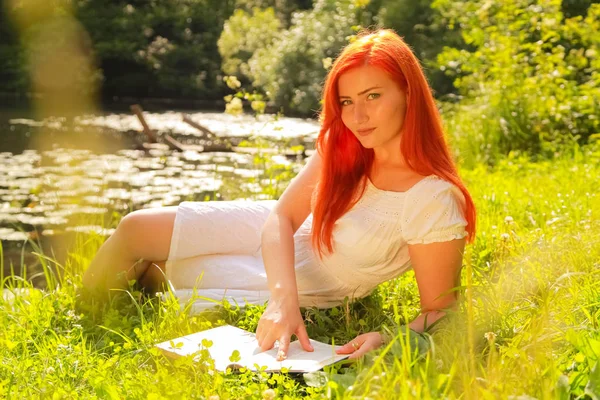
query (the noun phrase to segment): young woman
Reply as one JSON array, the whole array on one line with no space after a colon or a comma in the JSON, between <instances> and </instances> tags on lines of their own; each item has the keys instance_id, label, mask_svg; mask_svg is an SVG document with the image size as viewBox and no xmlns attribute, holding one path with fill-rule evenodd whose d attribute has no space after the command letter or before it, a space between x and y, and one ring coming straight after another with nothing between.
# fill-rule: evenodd
<instances>
[{"instance_id":1,"label":"young woman","mask_svg":"<svg viewBox=\"0 0 600 400\"><path fill-rule=\"evenodd\" d=\"M89 289L106 291L111 288L126 287L129 280L135 279L149 287L165 277L183 303L194 294L202 297L194 303L195 310L213 306L223 298L239 303L268 304L259 322L256 334L261 348L270 349L278 339L280 357L285 357L291 336L295 334L305 350L312 351L299 307L313 306L325 308L340 304L345 297L358 298L366 296L380 283L395 278L411 268L416 273L422 312L408 327L420 333L455 305L456 296L448 292L458 284L465 241L474 239L476 214L472 199L458 175L445 142L440 118L429 87L417 59L399 36L389 29L363 33L344 49L331 68L324 86L320 133L316 145L317 151L277 201L237 202L185 202L178 206L136 211L124 217L115 232L102 246L83 277L83 285ZM360 335L338 351L356 358L381 345L384 339L378 331Z\"/></svg>"}]
</instances>

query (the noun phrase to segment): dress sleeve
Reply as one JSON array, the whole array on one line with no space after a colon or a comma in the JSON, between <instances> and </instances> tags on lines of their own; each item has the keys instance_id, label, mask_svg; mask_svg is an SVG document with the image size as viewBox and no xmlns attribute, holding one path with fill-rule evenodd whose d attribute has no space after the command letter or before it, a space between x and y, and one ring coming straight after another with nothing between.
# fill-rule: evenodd
<instances>
[{"instance_id":1,"label":"dress sleeve","mask_svg":"<svg viewBox=\"0 0 600 400\"><path fill-rule=\"evenodd\" d=\"M408 244L426 244L436 242L442 242L466 237L468 233L465 228L467 224L463 211L464 203L464 197L458 187L435 176L432 180L415 188L416 190L409 191L403 212L402 227L404 238Z\"/></svg>"}]
</instances>

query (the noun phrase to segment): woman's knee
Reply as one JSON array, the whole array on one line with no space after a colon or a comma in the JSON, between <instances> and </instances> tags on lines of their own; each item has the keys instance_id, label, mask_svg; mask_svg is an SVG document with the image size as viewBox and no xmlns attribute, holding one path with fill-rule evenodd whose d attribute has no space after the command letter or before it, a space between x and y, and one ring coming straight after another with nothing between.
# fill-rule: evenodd
<instances>
[{"instance_id":1,"label":"woman's knee","mask_svg":"<svg viewBox=\"0 0 600 400\"><path fill-rule=\"evenodd\" d=\"M122 235L129 235L134 234L141 229L141 228L145 223L144 219L147 219L147 215L142 212L144 210L138 210L129 213L123 216L118 225L115 233Z\"/></svg>"},{"instance_id":2,"label":"woman's knee","mask_svg":"<svg viewBox=\"0 0 600 400\"><path fill-rule=\"evenodd\" d=\"M166 260L168 256L176 211L177 207L163 207L161 208L137 210L124 216L118 225L114 235L135 257L148 260L159 261Z\"/></svg>"}]
</instances>

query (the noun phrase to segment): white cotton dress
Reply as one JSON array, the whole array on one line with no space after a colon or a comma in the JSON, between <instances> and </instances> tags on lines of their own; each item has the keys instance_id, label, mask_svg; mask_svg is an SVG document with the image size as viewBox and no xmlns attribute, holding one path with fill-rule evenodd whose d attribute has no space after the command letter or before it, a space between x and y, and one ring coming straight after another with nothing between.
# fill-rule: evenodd
<instances>
[{"instance_id":1,"label":"white cotton dress","mask_svg":"<svg viewBox=\"0 0 600 400\"><path fill-rule=\"evenodd\" d=\"M464 197L456 186L434 175L426 177L405 192L395 192L378 189L368 180L364 195L352 208L335 223L333 234L334 252L320 260L311 246L312 213L294 234L295 256L295 269L300 306L326 308L341 304L346 296L351 300L365 297L380 283L397 277L411 268L408 244L442 242L465 237L467 223L463 213ZM224 299L234 304L264 304L270 296L261 250L261 229L276 201L230 201L184 202L179 205L176 215L169 257L166 264L166 275L172 289L183 305L192 299L191 312L198 312L216 305Z\"/></svg>"}]
</instances>

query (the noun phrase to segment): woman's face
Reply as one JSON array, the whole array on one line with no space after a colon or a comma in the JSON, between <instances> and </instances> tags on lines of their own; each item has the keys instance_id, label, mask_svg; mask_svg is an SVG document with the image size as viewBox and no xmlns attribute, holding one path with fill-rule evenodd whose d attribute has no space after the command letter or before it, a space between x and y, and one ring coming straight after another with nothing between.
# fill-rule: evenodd
<instances>
[{"instance_id":1,"label":"woman's face","mask_svg":"<svg viewBox=\"0 0 600 400\"><path fill-rule=\"evenodd\" d=\"M341 115L343 123L352 131L355 136L365 148L384 148L399 140L406 112L406 94L395 81L391 79L385 71L377 67L367 65L350 69L339 77L338 84L339 100L341 107Z\"/></svg>"}]
</instances>

